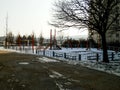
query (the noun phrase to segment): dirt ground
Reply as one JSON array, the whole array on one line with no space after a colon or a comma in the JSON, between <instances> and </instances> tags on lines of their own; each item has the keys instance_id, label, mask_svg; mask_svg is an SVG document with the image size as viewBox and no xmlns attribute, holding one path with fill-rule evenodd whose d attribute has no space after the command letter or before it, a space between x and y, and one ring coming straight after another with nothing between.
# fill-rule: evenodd
<instances>
[{"instance_id":1,"label":"dirt ground","mask_svg":"<svg viewBox=\"0 0 120 90\"><path fill-rule=\"evenodd\" d=\"M62 61L58 62L52 62L48 63L42 62L37 61L43 56L39 56L33 55L8 52L4 51L0 51L0 90L120 90L120 77L102 72L86 68L79 65L73 65L67 64L67 63ZM21 63L26 62L23 64Z\"/></svg>"}]
</instances>

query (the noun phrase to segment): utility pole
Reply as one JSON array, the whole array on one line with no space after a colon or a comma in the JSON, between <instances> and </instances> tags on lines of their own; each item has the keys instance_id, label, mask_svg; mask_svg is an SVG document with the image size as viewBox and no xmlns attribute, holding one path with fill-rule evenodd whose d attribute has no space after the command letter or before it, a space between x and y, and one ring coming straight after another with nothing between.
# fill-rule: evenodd
<instances>
[{"instance_id":1,"label":"utility pole","mask_svg":"<svg viewBox=\"0 0 120 90\"><path fill-rule=\"evenodd\" d=\"M5 43L5 47L6 49L8 45L7 41L8 43L7 33L8 35L8 14L7 12L6 21L6 30Z\"/></svg>"},{"instance_id":2,"label":"utility pole","mask_svg":"<svg viewBox=\"0 0 120 90\"><path fill-rule=\"evenodd\" d=\"M50 31L50 50L52 50L52 28Z\"/></svg>"},{"instance_id":3,"label":"utility pole","mask_svg":"<svg viewBox=\"0 0 120 90\"><path fill-rule=\"evenodd\" d=\"M58 44L56 42L56 28L54 31L54 45Z\"/></svg>"}]
</instances>

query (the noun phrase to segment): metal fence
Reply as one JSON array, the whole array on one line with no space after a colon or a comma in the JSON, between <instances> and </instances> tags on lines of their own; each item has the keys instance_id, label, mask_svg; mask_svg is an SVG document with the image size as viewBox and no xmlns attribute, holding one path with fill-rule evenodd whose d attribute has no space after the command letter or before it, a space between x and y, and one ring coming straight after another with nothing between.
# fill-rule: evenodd
<instances>
[{"instance_id":1,"label":"metal fence","mask_svg":"<svg viewBox=\"0 0 120 90\"><path fill-rule=\"evenodd\" d=\"M26 47L22 48L16 47L13 48L13 47L10 48L18 51L19 49L20 52L33 54L46 56L50 57L61 58L61 59L74 60L80 61L83 60L102 61L103 55L103 53L101 52L94 52L88 51L82 50L84 51L78 51L64 52L57 50L44 50L34 49L34 50L30 47ZM120 52L116 54L115 52L108 52L108 56L109 60L113 61L114 60L120 60Z\"/></svg>"},{"instance_id":2,"label":"metal fence","mask_svg":"<svg viewBox=\"0 0 120 90\"><path fill-rule=\"evenodd\" d=\"M52 57L61 58L71 60L76 60L80 61L83 60L91 60L98 61L102 61L103 55L103 53L98 52L100 53L92 52L86 52L82 53L76 52L68 52L70 53L66 52L62 52L50 50L37 50L36 54L45 56ZM109 60L113 60L111 61L119 59L117 60L120 60L120 52L118 55L117 53L117 58L116 58L116 54L113 52L109 52L108 55Z\"/></svg>"}]
</instances>

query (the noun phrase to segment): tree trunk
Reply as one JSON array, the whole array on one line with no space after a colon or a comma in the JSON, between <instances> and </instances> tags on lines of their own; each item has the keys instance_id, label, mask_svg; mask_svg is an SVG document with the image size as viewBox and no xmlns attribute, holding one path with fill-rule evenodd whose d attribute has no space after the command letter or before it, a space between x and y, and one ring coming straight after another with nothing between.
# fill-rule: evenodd
<instances>
[{"instance_id":1,"label":"tree trunk","mask_svg":"<svg viewBox=\"0 0 120 90\"><path fill-rule=\"evenodd\" d=\"M106 35L104 32L101 37L102 37L102 42L103 54L103 62L109 63L107 62L109 62L107 50Z\"/></svg>"}]
</instances>

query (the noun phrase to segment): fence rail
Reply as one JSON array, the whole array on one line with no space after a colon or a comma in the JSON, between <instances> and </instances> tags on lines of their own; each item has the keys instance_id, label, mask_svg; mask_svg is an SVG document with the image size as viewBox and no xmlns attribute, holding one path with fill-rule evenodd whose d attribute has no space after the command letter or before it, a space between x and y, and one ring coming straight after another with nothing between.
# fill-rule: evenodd
<instances>
[{"instance_id":1,"label":"fence rail","mask_svg":"<svg viewBox=\"0 0 120 90\"><path fill-rule=\"evenodd\" d=\"M69 52L62 52L54 51L50 50L52 51L48 50L44 50L46 51L38 51L38 54L41 55L47 56L50 57L62 58L70 60L79 60L77 61L84 60L91 60L98 61L102 61L103 54L102 53L88 52L90 53L85 52L87 53L76 53L72 52L68 53ZM115 55L115 53L113 52L112 52L108 53L108 55L109 60L113 61L111 60L116 60ZM120 52L117 56L120 61Z\"/></svg>"},{"instance_id":2,"label":"fence rail","mask_svg":"<svg viewBox=\"0 0 120 90\"><path fill-rule=\"evenodd\" d=\"M103 55L103 53L101 52L95 52L83 50L79 51L72 51L68 52L55 50L44 50L34 49L34 50L30 47L23 47L25 48L15 47L13 48L12 46L11 49L18 50L21 52L26 53L34 53L34 54L46 56L51 57L61 58L71 60L75 60L79 61L84 60L91 60L98 61L102 61ZM108 52L108 56L109 60L113 61L114 60L120 60L120 52L116 54L116 52Z\"/></svg>"}]
</instances>

